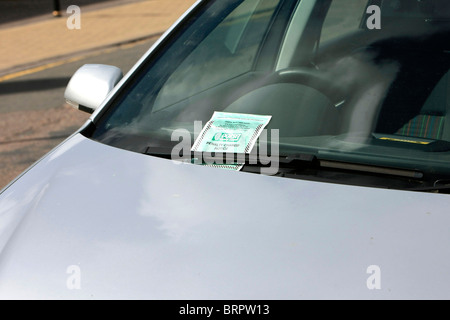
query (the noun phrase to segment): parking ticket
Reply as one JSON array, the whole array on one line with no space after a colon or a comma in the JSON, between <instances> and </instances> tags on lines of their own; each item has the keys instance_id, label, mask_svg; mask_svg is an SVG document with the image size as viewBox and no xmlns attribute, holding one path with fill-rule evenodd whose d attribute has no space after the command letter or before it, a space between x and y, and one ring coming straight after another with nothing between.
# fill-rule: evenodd
<instances>
[{"instance_id":1,"label":"parking ticket","mask_svg":"<svg viewBox=\"0 0 450 320\"><path fill-rule=\"evenodd\" d=\"M271 119L271 116L263 115L243 114L219 112L214 112L212 117L203 128L193 145L191 151L207 152L240 153L250 153L261 133Z\"/></svg>"},{"instance_id":2,"label":"parking ticket","mask_svg":"<svg viewBox=\"0 0 450 320\"><path fill-rule=\"evenodd\" d=\"M192 146L191 151L200 152L230 153L249 154L252 150L258 138L271 119L271 116L263 115L244 114L220 112L214 112L213 116L205 125ZM230 163L222 164L215 163L208 166L218 167L230 170L239 170L243 167L243 163L228 164Z\"/></svg>"}]
</instances>

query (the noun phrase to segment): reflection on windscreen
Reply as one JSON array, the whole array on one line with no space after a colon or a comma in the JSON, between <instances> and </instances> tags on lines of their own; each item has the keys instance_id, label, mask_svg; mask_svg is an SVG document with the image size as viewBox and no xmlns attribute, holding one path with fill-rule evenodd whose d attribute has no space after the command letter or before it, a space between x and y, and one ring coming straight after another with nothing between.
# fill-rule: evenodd
<instances>
[{"instance_id":1,"label":"reflection on windscreen","mask_svg":"<svg viewBox=\"0 0 450 320\"><path fill-rule=\"evenodd\" d=\"M246 1L232 12L185 58L171 75L161 90L152 110L158 110L173 104L242 74L251 71L261 40L264 35L271 16L279 1L277 0L267 1L252 0Z\"/></svg>"},{"instance_id":2,"label":"reflection on windscreen","mask_svg":"<svg viewBox=\"0 0 450 320\"><path fill-rule=\"evenodd\" d=\"M194 121L206 123L216 111L272 116L267 128L279 130L280 151L311 153L323 159L380 166L397 167L433 173L433 177L450 174L450 44L449 40L450 14L450 1L382 0L327 0L304 2L271 0L212 1L202 7L196 15L148 65L146 70L136 77L127 90L96 123L97 127L92 137L100 141L138 152L153 148L172 149L171 133L178 128L186 129L194 136ZM380 7L379 28L367 28L367 19L373 18L367 8L374 5Z\"/></svg>"}]
</instances>

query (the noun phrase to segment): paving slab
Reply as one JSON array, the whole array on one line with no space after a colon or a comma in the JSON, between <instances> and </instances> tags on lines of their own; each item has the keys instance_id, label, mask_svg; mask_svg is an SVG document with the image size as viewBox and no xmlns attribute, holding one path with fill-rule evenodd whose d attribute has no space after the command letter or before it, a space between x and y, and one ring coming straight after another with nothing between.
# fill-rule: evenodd
<instances>
[{"instance_id":1,"label":"paving slab","mask_svg":"<svg viewBox=\"0 0 450 320\"><path fill-rule=\"evenodd\" d=\"M161 34L175 22L188 8L194 4L196 0L147 0L108 7L97 10L85 10L80 6L80 15L75 11L65 12L61 18L51 18L21 25L15 25L9 28L0 28L0 76L6 74L34 66L77 53L153 36ZM76 26L79 21L79 29L72 27Z\"/></svg>"}]
</instances>

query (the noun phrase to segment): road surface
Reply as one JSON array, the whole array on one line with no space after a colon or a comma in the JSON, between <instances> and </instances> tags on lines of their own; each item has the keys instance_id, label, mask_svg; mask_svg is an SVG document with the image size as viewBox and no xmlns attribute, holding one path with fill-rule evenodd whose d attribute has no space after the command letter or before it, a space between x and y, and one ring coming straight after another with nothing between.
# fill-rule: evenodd
<instances>
[{"instance_id":1,"label":"road surface","mask_svg":"<svg viewBox=\"0 0 450 320\"><path fill-rule=\"evenodd\" d=\"M0 82L0 189L24 170L80 127L88 119L89 114L74 109L65 104L63 96L65 88L73 73L82 65L88 63L100 63L114 65L120 67L125 74L143 54L148 50L155 39L138 43L94 52L82 57L78 57L77 61L63 63L59 66L50 68L28 75Z\"/></svg>"}]
</instances>

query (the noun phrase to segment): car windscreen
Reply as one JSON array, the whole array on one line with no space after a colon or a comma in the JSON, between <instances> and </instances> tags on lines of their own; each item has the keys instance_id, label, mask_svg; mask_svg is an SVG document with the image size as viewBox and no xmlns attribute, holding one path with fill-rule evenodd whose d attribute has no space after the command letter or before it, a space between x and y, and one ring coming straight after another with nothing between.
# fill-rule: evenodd
<instances>
[{"instance_id":1,"label":"car windscreen","mask_svg":"<svg viewBox=\"0 0 450 320\"><path fill-rule=\"evenodd\" d=\"M174 132L188 132L191 147L215 116L225 114L241 123L214 133L214 139L237 139L243 135L242 121L256 121L260 115L271 118L264 127L267 134L253 133L259 139L253 148L257 151L263 140L269 147L276 144L278 153L283 160L275 173L282 176L403 189L427 189L450 181L450 29L450 7L446 1L320 0L316 1L250 0L204 1L156 48L94 120L94 126L87 135L100 142L139 153L168 155L181 140L174 138ZM256 171L254 166L244 164L239 170Z\"/></svg>"}]
</instances>

